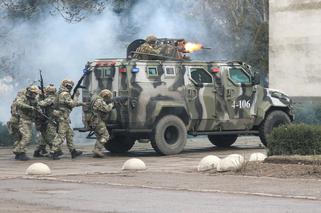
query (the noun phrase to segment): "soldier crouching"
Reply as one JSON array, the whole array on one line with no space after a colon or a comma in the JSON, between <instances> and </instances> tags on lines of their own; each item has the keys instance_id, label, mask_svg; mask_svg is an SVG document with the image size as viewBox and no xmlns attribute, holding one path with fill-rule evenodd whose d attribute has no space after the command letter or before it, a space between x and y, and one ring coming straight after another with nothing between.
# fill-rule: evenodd
<instances>
[{"instance_id":1,"label":"soldier crouching","mask_svg":"<svg viewBox=\"0 0 321 213\"><path fill-rule=\"evenodd\" d=\"M61 146L66 138L67 146L71 154L71 158L75 158L83 153L79 151L74 148L73 139L73 131L70 125L71 122L69 117L71 112L73 108L78 106L82 106L84 104L77 101L79 94L79 92L73 100L70 93L74 85L74 82L70 80L63 80L59 90L56 104L57 104L56 108L53 112L54 116L58 118L58 132L52 144L51 155L52 159L58 160L61 153Z\"/></svg>"},{"instance_id":2,"label":"soldier crouching","mask_svg":"<svg viewBox=\"0 0 321 213\"><path fill-rule=\"evenodd\" d=\"M93 97L90 104L90 109L92 114L89 123L89 125L95 133L95 134L97 138L93 151L93 157L101 158L105 156L102 152L102 149L107 142L109 140L110 136L107 129L106 124L103 119L106 115L107 113L111 111L113 107L113 103L106 104L110 101L110 100L112 96L112 92L106 89L103 89L99 94L99 95Z\"/></svg>"},{"instance_id":3,"label":"soldier crouching","mask_svg":"<svg viewBox=\"0 0 321 213\"><path fill-rule=\"evenodd\" d=\"M18 125L20 136L19 140L15 143L14 147L13 152L15 155L15 159L25 161L30 159L26 156L26 146L31 142L32 138L32 125L35 121L37 110L37 96L40 92L37 86L33 85L29 87L28 87L24 93L19 97L17 99L16 103L17 111L19 115L19 123Z\"/></svg>"}]
</instances>

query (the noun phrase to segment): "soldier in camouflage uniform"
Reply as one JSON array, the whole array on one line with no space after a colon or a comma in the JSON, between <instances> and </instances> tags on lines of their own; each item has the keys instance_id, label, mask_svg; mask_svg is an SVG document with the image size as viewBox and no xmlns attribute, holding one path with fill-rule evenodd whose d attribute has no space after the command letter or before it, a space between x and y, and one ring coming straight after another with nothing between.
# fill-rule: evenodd
<instances>
[{"instance_id":1,"label":"soldier in camouflage uniform","mask_svg":"<svg viewBox=\"0 0 321 213\"><path fill-rule=\"evenodd\" d=\"M27 90L23 89L25 90L19 91L17 95L11 106L11 117L9 121L7 123L8 128L9 132L15 143L19 140L20 136L19 129L19 115L17 109L17 102L18 98L22 96L25 92Z\"/></svg>"},{"instance_id":2,"label":"soldier in camouflage uniform","mask_svg":"<svg viewBox=\"0 0 321 213\"><path fill-rule=\"evenodd\" d=\"M145 40L146 42L144 43L136 49L136 52L142 53L146 53L145 54L141 54L136 53L134 56L134 58L136 58L146 60L155 58L153 56L145 55L146 54L150 54L157 55L160 53L160 47L159 49L156 45L157 37L156 37L152 35L150 36L148 36Z\"/></svg>"},{"instance_id":3,"label":"soldier in camouflage uniform","mask_svg":"<svg viewBox=\"0 0 321 213\"><path fill-rule=\"evenodd\" d=\"M47 154L46 147L48 144L51 149L52 145L52 142L56 136L57 134L57 124L53 122L56 118L54 117L53 112L56 106L57 95L56 94L56 89L52 83L45 88L45 99L41 101L38 102L38 105L45 111L47 116L48 116L50 120L49 122L46 118L45 123L40 121L39 123L41 126L37 128L41 131L41 136L38 147L37 148L34 153L34 157L42 157L46 155ZM45 119L42 116L42 121ZM36 125L37 127L37 122Z\"/></svg>"},{"instance_id":4,"label":"soldier in camouflage uniform","mask_svg":"<svg viewBox=\"0 0 321 213\"><path fill-rule=\"evenodd\" d=\"M26 89L26 92L17 99L16 103L17 111L19 115L19 132L21 136L14 146L13 152L16 156L15 157L16 160L20 160L24 161L29 159L26 155L26 146L32 139L32 125L34 121L35 123L36 114L38 109L37 102L37 96L40 92L37 86L33 85Z\"/></svg>"},{"instance_id":5,"label":"soldier in camouflage uniform","mask_svg":"<svg viewBox=\"0 0 321 213\"><path fill-rule=\"evenodd\" d=\"M70 80L63 80L58 93L56 110L53 111L54 115L57 119L58 123L58 133L55 138L52 145L51 154L52 158L55 160L59 159L59 156L61 152L61 146L66 138L68 148L71 154L71 157L74 158L82 154L82 152L75 149L73 142L73 131L70 126L70 122L71 122L69 117L71 112L74 107L81 106L84 104L77 101L79 94L78 92L76 96L73 100L70 93L74 84L74 82Z\"/></svg>"},{"instance_id":6,"label":"soldier in camouflage uniform","mask_svg":"<svg viewBox=\"0 0 321 213\"><path fill-rule=\"evenodd\" d=\"M103 89L99 94L99 95L93 97L90 104L90 107L92 115L90 121L90 126L94 131L97 138L93 151L93 157L96 157L101 158L105 155L102 153L102 149L109 139L110 137L108 131L106 127L106 123L104 122L103 118L106 117L106 114L111 111L113 107L113 103L106 104L111 99L112 95L112 92L106 89Z\"/></svg>"}]
</instances>

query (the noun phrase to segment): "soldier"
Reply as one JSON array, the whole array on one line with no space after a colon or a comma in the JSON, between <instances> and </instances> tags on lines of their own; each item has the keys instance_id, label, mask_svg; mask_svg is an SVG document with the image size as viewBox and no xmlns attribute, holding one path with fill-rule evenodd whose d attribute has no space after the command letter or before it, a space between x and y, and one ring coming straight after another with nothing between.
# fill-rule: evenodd
<instances>
[{"instance_id":1,"label":"soldier","mask_svg":"<svg viewBox=\"0 0 321 213\"><path fill-rule=\"evenodd\" d=\"M26 146L32 139L32 123L35 122L36 115L37 109L38 111L37 100L37 96L40 92L37 86L33 85L26 89L25 93L23 94L19 97L18 98L16 102L17 111L19 115L19 132L21 136L17 142L14 146L13 152L16 156L15 157L16 160L20 160L25 161L30 159L26 156Z\"/></svg>"},{"instance_id":2,"label":"soldier","mask_svg":"<svg viewBox=\"0 0 321 213\"><path fill-rule=\"evenodd\" d=\"M37 129L41 131L41 136L39 144L37 148L34 153L34 157L42 157L46 156L47 152L46 150L46 146L49 145L50 149L52 146L52 142L56 136L57 132L57 123L54 123L55 119L56 119L53 114L53 112L56 106L57 95L56 94L56 89L54 85L50 83L45 89L45 99L41 101L38 102L38 104L46 113L46 114L50 120L45 119L41 117L37 120L43 121L38 123L36 122Z\"/></svg>"},{"instance_id":3,"label":"soldier","mask_svg":"<svg viewBox=\"0 0 321 213\"><path fill-rule=\"evenodd\" d=\"M136 49L136 52L140 52L134 55L134 58L143 59L150 59L154 57L147 55L144 55L146 54L150 54L157 55L160 53L160 49L156 46L157 37L150 35L145 40L146 42L144 43ZM140 53L146 53L144 54L139 54Z\"/></svg>"},{"instance_id":4,"label":"soldier","mask_svg":"<svg viewBox=\"0 0 321 213\"><path fill-rule=\"evenodd\" d=\"M9 132L13 139L15 143L19 140L20 136L19 129L19 115L17 109L17 102L18 98L22 96L25 92L25 88L24 90L18 92L18 93L16 97L11 106L11 117L9 121L7 123L8 128Z\"/></svg>"},{"instance_id":5,"label":"soldier","mask_svg":"<svg viewBox=\"0 0 321 213\"><path fill-rule=\"evenodd\" d=\"M90 121L90 126L93 130L94 131L97 138L93 151L93 157L101 158L105 155L102 153L102 149L109 139L110 137L104 121L103 120L107 113L111 111L113 107L113 103L106 104L110 101L110 100L112 96L112 92L106 89L103 89L99 94L99 95L93 97L90 104L90 107L92 114Z\"/></svg>"},{"instance_id":6,"label":"soldier","mask_svg":"<svg viewBox=\"0 0 321 213\"><path fill-rule=\"evenodd\" d=\"M63 80L60 87L57 97L57 104L56 109L52 112L57 119L58 123L58 133L55 138L53 142L51 151L51 155L54 160L58 160L61 153L61 146L66 138L68 150L69 149L72 159L82 154L82 152L75 149L73 142L73 131L70 126L70 122L71 122L69 117L71 112L74 107L81 106L84 104L77 101L79 94L78 91L76 96L73 100L70 93L74 84L74 82L70 80Z\"/></svg>"}]
</instances>

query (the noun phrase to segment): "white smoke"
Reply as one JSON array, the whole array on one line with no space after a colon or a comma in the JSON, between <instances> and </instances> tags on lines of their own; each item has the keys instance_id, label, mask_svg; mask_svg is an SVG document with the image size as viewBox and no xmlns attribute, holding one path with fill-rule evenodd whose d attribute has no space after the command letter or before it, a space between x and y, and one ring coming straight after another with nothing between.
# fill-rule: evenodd
<instances>
[{"instance_id":1,"label":"white smoke","mask_svg":"<svg viewBox=\"0 0 321 213\"><path fill-rule=\"evenodd\" d=\"M115 13L110 9L106 9L103 14L89 17L81 22L70 24L60 17L47 15L46 18L37 22L26 22L17 24L9 32L6 38L0 42L8 44L0 49L0 56L7 56L18 55L18 59L14 59L14 73L10 70L2 70L0 84L0 120L5 121L9 119L10 115L10 105L16 94L16 92L34 82L38 84L39 75L38 70L42 69L45 85L53 83L58 87L62 79L70 79L77 81L82 74L82 70L87 61L100 57L123 57L125 53L125 45L119 42L117 37L120 30L119 19ZM12 81L17 81L17 84L13 84ZM15 76L13 80L11 76ZM7 81L11 78L11 82Z\"/></svg>"},{"instance_id":2,"label":"white smoke","mask_svg":"<svg viewBox=\"0 0 321 213\"><path fill-rule=\"evenodd\" d=\"M126 46L134 39L143 38L151 34L161 37L178 38L184 38L191 41L200 42L207 46L212 47L214 50L192 54L193 58L206 60L213 59L226 59L226 53L227 45L222 42L222 26L225 19L215 19L215 14L203 8L204 14L200 14L198 3L207 1L199 0L165 0L161 1L147 0L140 0L131 8L119 13L115 13L109 4L101 14L90 16L80 22L68 23L61 17L57 15L53 16L46 13L36 20L14 22L10 21L0 23L1 27L6 27L6 36L0 38L0 57L13 61L9 67L14 67L14 71L0 66L0 78L12 76L15 83L6 85L1 80L0 95L0 121L7 121L10 116L10 104L19 90L40 78L37 70L42 69L45 84L54 83L57 87L64 78L71 79L76 82L82 74L82 70L87 61L97 58L110 57L126 57ZM72 119L76 126L80 124L81 120L78 114ZM215 21L209 23L208 18Z\"/></svg>"},{"instance_id":3,"label":"white smoke","mask_svg":"<svg viewBox=\"0 0 321 213\"><path fill-rule=\"evenodd\" d=\"M122 25L121 21L123 17L114 13L110 7L107 7L102 14L91 16L78 23L68 23L62 17L47 15L37 22L33 21L27 21L16 24L9 31L5 41L3 40L7 45L0 49L0 56L8 56L17 55L18 59L14 61L15 73L13 73L14 79L20 83L16 85L8 84L4 82L6 78L11 78L9 74L0 77L5 77L1 80L0 93L1 95L0 120L8 120L10 115L10 104L14 98L18 90L40 79L38 72L40 68L43 73L45 84L53 83L58 87L61 80L66 78L77 81L82 74L82 70L87 61L97 58L108 57L125 57L126 47L131 41L120 41L119 36L132 24L138 27L132 34L133 39L143 38L150 34L152 34L162 37L201 39L205 31L204 27L192 17L186 18L186 13L178 13L178 8L171 8L172 3L183 6L182 10L186 10L186 4L181 0L172 2L168 1L157 1L147 0L141 1L131 10L131 19L126 26ZM5 72L10 74L10 69ZM7 25L13 24L8 22Z\"/></svg>"}]
</instances>

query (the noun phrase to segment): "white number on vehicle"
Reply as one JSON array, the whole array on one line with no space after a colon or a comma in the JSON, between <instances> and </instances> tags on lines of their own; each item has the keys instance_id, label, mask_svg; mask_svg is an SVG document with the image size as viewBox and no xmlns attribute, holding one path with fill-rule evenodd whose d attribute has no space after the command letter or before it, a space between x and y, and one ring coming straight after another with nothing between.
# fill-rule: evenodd
<instances>
[{"instance_id":1,"label":"white number on vehicle","mask_svg":"<svg viewBox=\"0 0 321 213\"><path fill-rule=\"evenodd\" d=\"M239 102L235 102L235 108L246 109L250 109L251 107L251 105L250 100L243 100L245 99L241 100L237 101Z\"/></svg>"}]
</instances>

